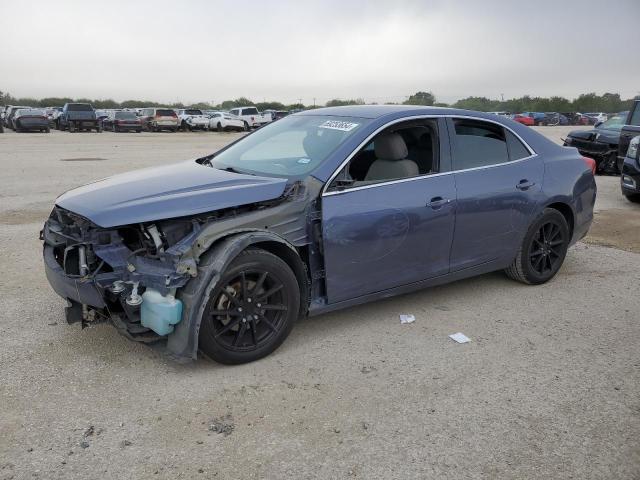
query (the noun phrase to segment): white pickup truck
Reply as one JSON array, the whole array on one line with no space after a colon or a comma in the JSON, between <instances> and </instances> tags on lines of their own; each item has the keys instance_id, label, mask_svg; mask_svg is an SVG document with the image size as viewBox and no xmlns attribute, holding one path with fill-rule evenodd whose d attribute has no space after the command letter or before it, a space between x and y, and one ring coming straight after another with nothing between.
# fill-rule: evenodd
<instances>
[{"instance_id":1,"label":"white pickup truck","mask_svg":"<svg viewBox=\"0 0 640 480\"><path fill-rule=\"evenodd\" d=\"M266 114L260 113L256 107L240 107L229 110L229 113L238 117L244 122L246 129L257 128L271 122L272 118L271 114Z\"/></svg>"},{"instance_id":2,"label":"white pickup truck","mask_svg":"<svg viewBox=\"0 0 640 480\"><path fill-rule=\"evenodd\" d=\"M199 130L208 130L209 126L209 117L203 113L201 109L180 109L176 111L178 116L179 124L179 128L184 131Z\"/></svg>"}]
</instances>

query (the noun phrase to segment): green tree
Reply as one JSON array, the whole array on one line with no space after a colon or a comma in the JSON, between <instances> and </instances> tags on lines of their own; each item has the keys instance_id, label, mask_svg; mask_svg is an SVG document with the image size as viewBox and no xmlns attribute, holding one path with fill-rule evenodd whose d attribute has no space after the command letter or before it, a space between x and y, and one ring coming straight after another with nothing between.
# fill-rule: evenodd
<instances>
[{"instance_id":1,"label":"green tree","mask_svg":"<svg viewBox=\"0 0 640 480\"><path fill-rule=\"evenodd\" d=\"M359 99L350 99L346 100L336 99L329 100L325 105L327 107L343 106L352 105L364 105L365 101L361 98L357 98Z\"/></svg>"},{"instance_id":2,"label":"green tree","mask_svg":"<svg viewBox=\"0 0 640 480\"><path fill-rule=\"evenodd\" d=\"M415 105L432 106L436 101L435 95L431 92L420 91L410 96L407 100L403 102L406 105Z\"/></svg>"}]
</instances>

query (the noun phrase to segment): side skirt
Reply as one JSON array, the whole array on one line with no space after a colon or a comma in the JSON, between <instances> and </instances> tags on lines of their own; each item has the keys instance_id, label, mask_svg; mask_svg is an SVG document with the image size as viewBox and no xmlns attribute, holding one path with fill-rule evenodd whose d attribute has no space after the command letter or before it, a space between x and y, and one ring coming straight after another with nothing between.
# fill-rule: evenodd
<instances>
[{"instance_id":1,"label":"side skirt","mask_svg":"<svg viewBox=\"0 0 640 480\"><path fill-rule=\"evenodd\" d=\"M504 260L496 261L494 260L472 267L443 275L377 292L332 304L326 304L312 303L309 309L308 316L314 316L370 302L412 292L426 288L449 283L459 280L507 268L509 263L505 264Z\"/></svg>"}]
</instances>

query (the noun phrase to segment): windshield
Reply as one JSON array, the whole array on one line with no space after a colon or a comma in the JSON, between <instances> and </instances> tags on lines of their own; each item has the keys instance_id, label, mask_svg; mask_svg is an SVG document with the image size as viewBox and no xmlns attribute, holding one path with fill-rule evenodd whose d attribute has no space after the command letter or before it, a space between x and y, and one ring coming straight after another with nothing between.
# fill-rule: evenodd
<instances>
[{"instance_id":1,"label":"windshield","mask_svg":"<svg viewBox=\"0 0 640 480\"><path fill-rule=\"evenodd\" d=\"M242 110L242 114L245 115L257 115L258 113L258 112L257 108L243 108Z\"/></svg>"},{"instance_id":2,"label":"windshield","mask_svg":"<svg viewBox=\"0 0 640 480\"><path fill-rule=\"evenodd\" d=\"M88 104L68 104L67 109L69 111L93 111L93 108Z\"/></svg>"},{"instance_id":3,"label":"windshield","mask_svg":"<svg viewBox=\"0 0 640 480\"><path fill-rule=\"evenodd\" d=\"M239 172L271 175L283 177L304 175L316 168L342 143L365 125L369 123L369 119L350 117L320 116L290 116L260 129L215 156L210 162L213 167L223 169L230 168Z\"/></svg>"},{"instance_id":4,"label":"windshield","mask_svg":"<svg viewBox=\"0 0 640 480\"><path fill-rule=\"evenodd\" d=\"M35 109L21 109L17 111L16 116L44 116L45 114L43 110Z\"/></svg>"},{"instance_id":5,"label":"windshield","mask_svg":"<svg viewBox=\"0 0 640 480\"><path fill-rule=\"evenodd\" d=\"M617 130L621 130L625 123L626 119L626 115L622 116L618 115L619 116L614 116L609 119L601 124L598 128L604 128Z\"/></svg>"},{"instance_id":6,"label":"windshield","mask_svg":"<svg viewBox=\"0 0 640 480\"><path fill-rule=\"evenodd\" d=\"M186 111L185 109L185 114L188 115L202 115L202 113L200 110L194 109L187 109Z\"/></svg>"}]
</instances>

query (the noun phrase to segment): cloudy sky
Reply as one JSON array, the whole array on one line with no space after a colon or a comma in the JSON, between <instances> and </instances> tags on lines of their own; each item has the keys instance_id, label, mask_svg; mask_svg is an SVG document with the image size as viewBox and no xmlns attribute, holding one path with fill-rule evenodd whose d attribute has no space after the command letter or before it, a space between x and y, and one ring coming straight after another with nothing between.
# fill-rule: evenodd
<instances>
[{"instance_id":1,"label":"cloudy sky","mask_svg":"<svg viewBox=\"0 0 640 480\"><path fill-rule=\"evenodd\" d=\"M114 0L102 1L70 0L22 1L0 0L0 89L16 96L60 96L190 102L224 100L246 95L256 101L269 100L323 104L330 98L362 98L369 102L401 101L417 90L432 90L439 100L449 102L472 94L496 98L529 95L574 97L583 92L619 92L625 99L640 93L640 64L636 59L640 44L640 0L598 1L552 0L506 1L298 0L210 0Z\"/></svg>"}]
</instances>

